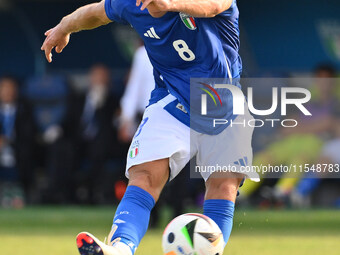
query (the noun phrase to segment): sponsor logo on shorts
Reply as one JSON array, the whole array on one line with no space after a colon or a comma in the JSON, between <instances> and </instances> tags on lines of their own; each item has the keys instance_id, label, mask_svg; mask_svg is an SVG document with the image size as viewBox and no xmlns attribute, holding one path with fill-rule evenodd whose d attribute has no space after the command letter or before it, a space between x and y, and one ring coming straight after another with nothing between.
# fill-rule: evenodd
<instances>
[{"instance_id":1,"label":"sponsor logo on shorts","mask_svg":"<svg viewBox=\"0 0 340 255\"><path fill-rule=\"evenodd\" d=\"M132 160L133 159L137 157L139 153L139 141L134 141L136 142L133 142L130 148L129 152L129 156Z\"/></svg>"},{"instance_id":2,"label":"sponsor logo on shorts","mask_svg":"<svg viewBox=\"0 0 340 255\"><path fill-rule=\"evenodd\" d=\"M247 166L248 164L248 157L246 157L239 159L239 160L234 162L235 165L243 166Z\"/></svg>"}]
</instances>

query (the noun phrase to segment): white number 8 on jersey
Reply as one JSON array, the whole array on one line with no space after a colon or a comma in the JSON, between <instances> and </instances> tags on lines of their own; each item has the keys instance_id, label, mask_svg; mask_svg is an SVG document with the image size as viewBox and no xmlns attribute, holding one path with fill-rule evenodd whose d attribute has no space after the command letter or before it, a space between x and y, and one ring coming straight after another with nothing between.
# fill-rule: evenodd
<instances>
[{"instance_id":1,"label":"white number 8 on jersey","mask_svg":"<svg viewBox=\"0 0 340 255\"><path fill-rule=\"evenodd\" d=\"M184 40L177 40L173 42L173 46L178 53L179 55L183 60L188 62L191 61L195 60L196 56L195 55L189 48L187 44Z\"/></svg>"}]
</instances>

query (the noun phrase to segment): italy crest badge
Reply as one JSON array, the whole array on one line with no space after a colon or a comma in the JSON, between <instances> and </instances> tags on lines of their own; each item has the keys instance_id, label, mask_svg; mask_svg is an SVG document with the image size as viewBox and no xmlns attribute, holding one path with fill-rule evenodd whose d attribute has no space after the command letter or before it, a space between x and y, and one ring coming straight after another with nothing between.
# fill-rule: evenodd
<instances>
[{"instance_id":1,"label":"italy crest badge","mask_svg":"<svg viewBox=\"0 0 340 255\"><path fill-rule=\"evenodd\" d=\"M179 13L179 14L181 18L181 19L187 28L191 30L196 30L197 28L197 27L196 23L195 18L184 13Z\"/></svg>"}]
</instances>

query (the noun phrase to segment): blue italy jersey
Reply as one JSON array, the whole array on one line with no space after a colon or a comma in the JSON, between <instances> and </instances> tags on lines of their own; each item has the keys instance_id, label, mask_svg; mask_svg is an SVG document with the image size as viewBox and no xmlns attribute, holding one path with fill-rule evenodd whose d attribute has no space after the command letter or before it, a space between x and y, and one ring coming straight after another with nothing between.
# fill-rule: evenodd
<instances>
[{"instance_id":1,"label":"blue italy jersey","mask_svg":"<svg viewBox=\"0 0 340 255\"><path fill-rule=\"evenodd\" d=\"M154 18L149 14L147 10L142 11L136 5L136 0L106 0L105 5L105 9L108 17L113 21L125 24L130 24L137 32L144 41L147 52L154 69L156 87L152 94L150 103L154 103L171 93L177 100L171 103L164 108L183 123L190 125L190 78L228 78L228 67L233 78L239 78L242 70L242 66L240 57L238 53L239 47L239 31L238 24L239 12L235 0L229 9L213 18L194 18L182 13L169 12L160 18ZM232 102L227 102L228 107L223 117L227 119L233 118L232 111ZM231 100L230 94L220 96L227 101ZM199 132L204 132L198 128L197 128ZM184 107L177 107L181 105Z\"/></svg>"}]
</instances>

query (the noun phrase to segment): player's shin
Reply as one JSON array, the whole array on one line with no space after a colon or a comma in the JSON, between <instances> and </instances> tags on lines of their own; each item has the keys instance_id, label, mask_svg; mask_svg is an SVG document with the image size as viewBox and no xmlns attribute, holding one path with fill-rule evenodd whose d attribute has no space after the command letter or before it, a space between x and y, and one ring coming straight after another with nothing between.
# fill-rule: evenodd
<instances>
[{"instance_id":1,"label":"player's shin","mask_svg":"<svg viewBox=\"0 0 340 255\"><path fill-rule=\"evenodd\" d=\"M109 243L113 245L118 242L123 243L130 247L132 253L133 255L140 242L147 230L150 218L150 213L155 204L155 200L149 193L142 189L138 187L134 186L129 186L127 189L125 194L117 209L113 222L112 231L112 237L110 237Z\"/></svg>"},{"instance_id":2,"label":"player's shin","mask_svg":"<svg viewBox=\"0 0 340 255\"><path fill-rule=\"evenodd\" d=\"M221 230L224 238L225 243L226 245L228 241L232 230L235 205L233 202L227 200L217 199L213 199L209 200L204 201L204 215L208 216L209 217L213 220L214 220Z\"/></svg>"}]
</instances>

